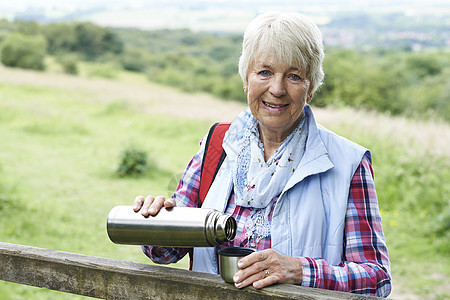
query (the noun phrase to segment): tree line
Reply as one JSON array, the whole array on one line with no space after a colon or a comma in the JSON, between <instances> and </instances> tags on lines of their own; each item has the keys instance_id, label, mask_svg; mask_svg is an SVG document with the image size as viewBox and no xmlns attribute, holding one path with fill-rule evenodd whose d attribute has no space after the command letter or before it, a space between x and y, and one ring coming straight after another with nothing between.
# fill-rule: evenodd
<instances>
[{"instance_id":1,"label":"tree line","mask_svg":"<svg viewBox=\"0 0 450 300\"><path fill-rule=\"evenodd\" d=\"M17 21L13 22L2 20L0 24L0 48L1 62L6 66L45 70L45 57L49 55L54 56L67 73L76 74L78 61L112 62L120 69L143 73L152 81L176 87L188 92L206 92L225 99L246 101L241 80L237 73L237 66L242 40L241 34L219 34L181 30L158 30L118 29L101 27L92 23L65 23L41 24L34 22ZM326 47L326 58L324 62L325 82L314 98L314 106L348 106L375 110L396 115L401 114L424 118L434 116L450 122L450 52L448 48L415 52L399 48L383 48L367 50L347 49L336 47Z\"/></svg>"}]
</instances>

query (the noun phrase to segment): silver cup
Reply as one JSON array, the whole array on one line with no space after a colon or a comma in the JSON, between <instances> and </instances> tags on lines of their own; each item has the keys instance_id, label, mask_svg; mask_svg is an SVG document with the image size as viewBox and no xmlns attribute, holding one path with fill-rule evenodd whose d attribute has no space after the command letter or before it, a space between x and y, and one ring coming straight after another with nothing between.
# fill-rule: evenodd
<instances>
[{"instance_id":1,"label":"silver cup","mask_svg":"<svg viewBox=\"0 0 450 300\"><path fill-rule=\"evenodd\" d=\"M240 258L248 255L256 251L250 248L240 247L229 247L223 248L218 250L219 264L219 271L221 276L224 281L229 283L233 283L233 277L239 269L237 264Z\"/></svg>"}]
</instances>

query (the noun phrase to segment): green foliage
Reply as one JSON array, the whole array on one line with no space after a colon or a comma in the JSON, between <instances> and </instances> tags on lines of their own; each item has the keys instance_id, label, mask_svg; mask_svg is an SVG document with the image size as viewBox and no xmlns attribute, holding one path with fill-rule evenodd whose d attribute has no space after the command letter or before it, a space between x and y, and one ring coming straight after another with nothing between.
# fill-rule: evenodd
<instances>
[{"instance_id":1,"label":"green foliage","mask_svg":"<svg viewBox=\"0 0 450 300\"><path fill-rule=\"evenodd\" d=\"M119 163L118 167L116 171L117 175L122 177L127 176L139 176L143 174L147 171L148 163L148 159L146 151L145 151L133 144L129 144L126 148L122 150L119 159Z\"/></svg>"},{"instance_id":2,"label":"green foliage","mask_svg":"<svg viewBox=\"0 0 450 300\"><path fill-rule=\"evenodd\" d=\"M114 32L109 29L90 23L58 23L43 25L33 21L16 21L12 23L4 20L0 22L0 38L5 37L12 33L20 33L27 36L33 36L44 35L48 43L47 48L48 53L54 55L59 55L76 52L83 55L84 59L91 60L95 60L99 57L108 53L118 54L122 52L124 47L123 43Z\"/></svg>"},{"instance_id":3,"label":"green foliage","mask_svg":"<svg viewBox=\"0 0 450 300\"><path fill-rule=\"evenodd\" d=\"M384 51L380 53L364 53L353 50L329 49L324 63L325 79L324 84L314 99L313 104L320 106L335 105L347 106L370 109L382 112L386 112L396 115L402 114L412 116L438 116L446 121L450 121L450 100L449 102L450 86L448 79L450 72L450 57L448 51L444 50L425 53L396 52Z\"/></svg>"},{"instance_id":4,"label":"green foliage","mask_svg":"<svg viewBox=\"0 0 450 300\"><path fill-rule=\"evenodd\" d=\"M48 41L48 53L53 55L62 53L66 53L74 51L77 47L77 37L74 24L65 23L53 23L55 24L50 24L44 27L44 34Z\"/></svg>"},{"instance_id":5,"label":"green foliage","mask_svg":"<svg viewBox=\"0 0 450 300\"><path fill-rule=\"evenodd\" d=\"M125 62L130 61L133 65L141 68L133 67L128 69L147 73L148 78L152 81L175 87L188 92L206 92L221 98L234 100L245 101L245 95L242 90L242 82L237 73L237 64L240 53L241 36L231 34L223 35L207 33L195 33L188 30L167 30L145 31L129 29L114 29L125 43L136 54L131 57L126 51L121 56L121 61ZM144 55L137 53L137 49L144 49L148 55L139 63L137 58Z\"/></svg>"},{"instance_id":6,"label":"green foliage","mask_svg":"<svg viewBox=\"0 0 450 300\"><path fill-rule=\"evenodd\" d=\"M76 41L75 50L85 55L86 59L92 60L108 52L115 53L115 54L123 52L123 43L119 40L115 34L108 30L92 23L79 23L81 24L76 24L74 29L75 33Z\"/></svg>"},{"instance_id":7,"label":"green foliage","mask_svg":"<svg viewBox=\"0 0 450 300\"><path fill-rule=\"evenodd\" d=\"M38 35L42 34L42 27L38 22L34 21L28 21L18 20L14 22L14 24L17 32L27 35Z\"/></svg>"},{"instance_id":8,"label":"green foliage","mask_svg":"<svg viewBox=\"0 0 450 300\"><path fill-rule=\"evenodd\" d=\"M59 61L65 73L78 74L76 59L99 62L88 69L88 76L116 78L119 69L145 73L151 81L175 87L188 92L206 92L221 98L246 102L246 97L242 90L242 82L237 73L237 67L242 39L240 34L218 34L167 29L150 31L131 29L118 29L104 28L91 23L65 23L44 25L34 22L17 21L12 23L2 20L0 24L0 40L13 39L15 45L26 45L18 41L17 34L21 33L21 39L40 39L42 33L48 41L47 53L61 57ZM386 48L372 48L372 50L354 50L328 47L324 64L325 82L316 94L312 104L323 107L330 105L369 109L396 115L404 115L412 117L437 118L450 122L450 55L446 49L415 52ZM5 50L2 60L5 65L42 69L44 64L32 61L19 51ZM38 52L37 48L29 45L21 48L33 53ZM46 54L41 45L39 52L40 57ZM357 18L348 20L358 23L363 21ZM374 20L380 26L385 26L383 22ZM349 24L337 22L340 27ZM10 58L20 56L21 60ZM17 32L11 38L11 32Z\"/></svg>"},{"instance_id":9,"label":"green foliage","mask_svg":"<svg viewBox=\"0 0 450 300\"><path fill-rule=\"evenodd\" d=\"M335 48L326 48L327 57L324 63L325 83L314 98L313 105L322 106L335 105L369 109L396 115L402 114L410 116L437 117L450 122L450 85L448 78L450 71L450 59L447 50L443 50L415 53L408 51L391 51L387 49L375 49L369 52ZM237 73L237 65L242 41L240 35L223 35L203 33L194 33L188 30L168 30L146 31L127 29L116 29L115 31L127 45L148 51L151 57L149 63L133 61L134 66L147 66L146 71L150 80L167 85L173 86L189 92L207 92L222 98L243 101L247 100L242 90L242 82Z\"/></svg>"},{"instance_id":10,"label":"green foliage","mask_svg":"<svg viewBox=\"0 0 450 300\"><path fill-rule=\"evenodd\" d=\"M77 75L79 71L77 63L79 59L78 59L76 55L66 54L59 57L58 58L58 62L62 67L64 72L68 74L75 75Z\"/></svg>"},{"instance_id":11,"label":"green foliage","mask_svg":"<svg viewBox=\"0 0 450 300\"><path fill-rule=\"evenodd\" d=\"M0 19L0 43L1 43L3 39L11 33L15 31L15 27L12 23L5 19Z\"/></svg>"},{"instance_id":12,"label":"green foliage","mask_svg":"<svg viewBox=\"0 0 450 300\"><path fill-rule=\"evenodd\" d=\"M13 33L6 37L1 44L1 62L6 66L23 68L27 69L42 70L45 68L44 61L47 43L45 38L41 35L35 36L29 36L19 33Z\"/></svg>"},{"instance_id":13,"label":"green foliage","mask_svg":"<svg viewBox=\"0 0 450 300\"><path fill-rule=\"evenodd\" d=\"M149 53L141 48L131 47L126 49L120 57L120 62L123 68L126 70L138 72L144 72L148 67L151 61L151 57Z\"/></svg>"}]
</instances>

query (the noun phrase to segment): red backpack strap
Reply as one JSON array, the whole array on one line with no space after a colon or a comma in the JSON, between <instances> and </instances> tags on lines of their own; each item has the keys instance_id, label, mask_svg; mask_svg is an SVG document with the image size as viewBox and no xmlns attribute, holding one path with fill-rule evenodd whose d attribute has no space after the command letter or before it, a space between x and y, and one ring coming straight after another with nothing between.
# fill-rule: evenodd
<instances>
[{"instance_id":1,"label":"red backpack strap","mask_svg":"<svg viewBox=\"0 0 450 300\"><path fill-rule=\"evenodd\" d=\"M202 205L212 183L218 171L226 156L226 154L222 146L223 139L226 132L230 128L231 123L226 122L222 123L217 123L212 126L210 130L206 141L204 154L202 162L200 179L199 198L200 202L198 204L199 208ZM193 264L193 249L189 253L190 261L190 265L189 270L192 270Z\"/></svg>"},{"instance_id":2,"label":"red backpack strap","mask_svg":"<svg viewBox=\"0 0 450 300\"><path fill-rule=\"evenodd\" d=\"M226 156L226 154L222 146L223 139L226 132L230 128L231 123L227 122L217 123L212 126L207 137L201 170L199 197L200 201L199 205L203 204L204 200L215 177L220 167Z\"/></svg>"}]
</instances>

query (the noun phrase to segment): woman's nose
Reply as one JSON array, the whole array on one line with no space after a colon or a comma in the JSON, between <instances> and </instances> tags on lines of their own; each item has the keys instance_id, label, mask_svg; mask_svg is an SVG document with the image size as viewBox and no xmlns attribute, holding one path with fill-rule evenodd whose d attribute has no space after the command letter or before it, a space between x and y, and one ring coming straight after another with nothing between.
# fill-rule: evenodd
<instances>
[{"instance_id":1,"label":"woman's nose","mask_svg":"<svg viewBox=\"0 0 450 300\"><path fill-rule=\"evenodd\" d=\"M269 90L272 95L276 97L278 97L282 96L286 94L286 90L285 83L283 76L274 76L270 84L270 86Z\"/></svg>"}]
</instances>

